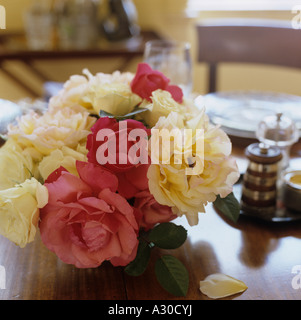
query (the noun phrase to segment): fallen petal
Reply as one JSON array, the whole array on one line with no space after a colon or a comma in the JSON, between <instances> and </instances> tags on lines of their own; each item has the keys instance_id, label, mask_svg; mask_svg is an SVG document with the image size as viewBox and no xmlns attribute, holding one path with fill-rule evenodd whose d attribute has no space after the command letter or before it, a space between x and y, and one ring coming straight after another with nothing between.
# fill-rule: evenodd
<instances>
[{"instance_id":1,"label":"fallen petal","mask_svg":"<svg viewBox=\"0 0 301 320\"><path fill-rule=\"evenodd\" d=\"M210 298L215 299L226 297L232 295L243 292L248 288L245 283L241 281L227 275L219 273L218 273L207 276L204 281L200 281L200 291L206 295Z\"/></svg>"}]
</instances>

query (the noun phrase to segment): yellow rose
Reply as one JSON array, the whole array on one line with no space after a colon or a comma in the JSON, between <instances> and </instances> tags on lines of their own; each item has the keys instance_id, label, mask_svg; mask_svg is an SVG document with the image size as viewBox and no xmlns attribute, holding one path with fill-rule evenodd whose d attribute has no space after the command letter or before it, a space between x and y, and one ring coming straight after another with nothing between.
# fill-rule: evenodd
<instances>
[{"instance_id":1,"label":"yellow rose","mask_svg":"<svg viewBox=\"0 0 301 320\"><path fill-rule=\"evenodd\" d=\"M162 151L159 155L156 151L151 157L152 163L149 168L148 173L149 185L150 191L158 202L163 205L171 206L174 213L180 216L185 215L190 225L194 225L198 223L198 212L205 212L205 206L210 202L215 201L217 194L224 198L232 191L232 187L239 177L238 169L235 161L230 157L231 149L231 142L225 133L219 128L210 124L208 118L203 110L197 117L193 118L188 121L184 121L184 117L177 113L173 112L165 118L160 118L152 132L152 136L150 140L151 153L153 146L160 145ZM170 131L174 130L179 133L183 134L182 142L173 135L169 141L165 139L159 140L158 135L153 133L154 129L159 130L166 129ZM173 147L167 147L172 141L177 141ZM187 139L185 136L187 129L188 130Z\"/></svg>"},{"instance_id":2,"label":"yellow rose","mask_svg":"<svg viewBox=\"0 0 301 320\"><path fill-rule=\"evenodd\" d=\"M138 95L132 93L130 85L116 82L117 83L111 83L103 84L98 87L96 86L91 88L87 94L83 97L83 101L91 104L95 112L98 114L100 110L110 113L114 115L119 116L125 115L131 112L142 100Z\"/></svg>"},{"instance_id":3,"label":"yellow rose","mask_svg":"<svg viewBox=\"0 0 301 320\"><path fill-rule=\"evenodd\" d=\"M21 184L9 189L0 191L0 234L1 234L17 245L23 248L26 244L32 242L34 239L38 225L39 215L39 209L45 206L48 201L48 191L46 187L41 185L36 179L32 178L31 180L27 180Z\"/></svg>"},{"instance_id":4,"label":"yellow rose","mask_svg":"<svg viewBox=\"0 0 301 320\"><path fill-rule=\"evenodd\" d=\"M202 174L204 167L204 130L200 123L195 127L192 121L185 121L185 117L175 112L171 112L167 118L163 117L160 117L155 127L151 129L151 137L149 145L149 150L151 158L151 163L156 164L170 164L172 163L176 165L181 164L176 168L184 168L186 175L193 175ZM197 118L201 118L203 114L199 114Z\"/></svg>"},{"instance_id":5,"label":"yellow rose","mask_svg":"<svg viewBox=\"0 0 301 320\"><path fill-rule=\"evenodd\" d=\"M26 115L20 118L16 126L9 126L8 136L15 139L24 147L34 148L44 156L49 154L53 151L64 146L75 148L80 144L85 143L86 139L90 132L90 129L96 120L94 117L90 117L88 112L83 113L79 113L69 108L65 108L50 112L46 112L44 115L40 116L33 112Z\"/></svg>"},{"instance_id":6,"label":"yellow rose","mask_svg":"<svg viewBox=\"0 0 301 320\"><path fill-rule=\"evenodd\" d=\"M140 115L147 125L151 127L155 126L160 117L167 117L170 112L176 112L184 115L187 111L184 105L179 104L174 100L169 92L159 89L152 93L151 97L152 101L151 103L145 100L139 107L142 108L146 108L150 111L145 112Z\"/></svg>"},{"instance_id":7,"label":"yellow rose","mask_svg":"<svg viewBox=\"0 0 301 320\"><path fill-rule=\"evenodd\" d=\"M31 157L29 152L25 151L12 139L8 139L4 146L0 148L0 190L7 189L13 187L17 183L22 183L27 179L31 177L35 170L34 167L34 163Z\"/></svg>"},{"instance_id":8,"label":"yellow rose","mask_svg":"<svg viewBox=\"0 0 301 320\"><path fill-rule=\"evenodd\" d=\"M43 158L39 165L39 170L42 177L45 181L49 175L61 166L62 166L71 173L75 175L78 175L76 168L76 160L83 161L87 161L87 155L67 147L63 147L60 149L58 149L50 153L50 155Z\"/></svg>"}]
</instances>

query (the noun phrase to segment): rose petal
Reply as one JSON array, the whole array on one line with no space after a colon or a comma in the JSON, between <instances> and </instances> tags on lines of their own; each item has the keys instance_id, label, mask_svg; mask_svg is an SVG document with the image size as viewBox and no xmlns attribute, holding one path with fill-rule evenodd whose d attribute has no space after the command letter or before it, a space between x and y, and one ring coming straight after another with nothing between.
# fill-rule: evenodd
<instances>
[{"instance_id":1,"label":"rose petal","mask_svg":"<svg viewBox=\"0 0 301 320\"><path fill-rule=\"evenodd\" d=\"M65 203L76 202L79 194L84 195L88 195L92 193L91 187L79 178L66 171L62 171L61 175L55 182L51 183L45 183L44 185L48 188L49 198L48 204L52 204L56 205L57 201Z\"/></svg>"},{"instance_id":2,"label":"rose petal","mask_svg":"<svg viewBox=\"0 0 301 320\"><path fill-rule=\"evenodd\" d=\"M46 206L48 202L49 199L48 190L44 185L38 184L37 185L36 196L37 202L37 206L38 208L42 208Z\"/></svg>"},{"instance_id":3,"label":"rose petal","mask_svg":"<svg viewBox=\"0 0 301 320\"><path fill-rule=\"evenodd\" d=\"M76 167L81 179L93 188L94 193L98 193L102 190L108 188L113 192L117 191L118 184L118 180L116 176L112 173L100 166L97 166L92 163L89 163L80 161L76 161Z\"/></svg>"},{"instance_id":4,"label":"rose petal","mask_svg":"<svg viewBox=\"0 0 301 320\"><path fill-rule=\"evenodd\" d=\"M118 194L112 192L108 189L103 189L99 194L99 198L103 199L108 204L115 207L121 214L123 214L134 229L138 229L138 226L133 213L133 209L129 204L126 199L121 196Z\"/></svg>"},{"instance_id":5,"label":"rose petal","mask_svg":"<svg viewBox=\"0 0 301 320\"><path fill-rule=\"evenodd\" d=\"M241 281L227 275L219 273L218 273L207 276L204 281L200 281L200 291L206 295L210 298L215 299L226 297L232 295L243 292L248 288L245 283Z\"/></svg>"},{"instance_id":6,"label":"rose petal","mask_svg":"<svg viewBox=\"0 0 301 320\"><path fill-rule=\"evenodd\" d=\"M60 166L60 167L51 173L46 180L45 183L52 183L56 181L62 174L62 172L68 172L64 167Z\"/></svg>"},{"instance_id":7,"label":"rose petal","mask_svg":"<svg viewBox=\"0 0 301 320\"><path fill-rule=\"evenodd\" d=\"M183 101L183 92L181 88L175 85L169 85L165 90L171 93L172 96L174 100L178 102L178 103L182 103Z\"/></svg>"}]
</instances>

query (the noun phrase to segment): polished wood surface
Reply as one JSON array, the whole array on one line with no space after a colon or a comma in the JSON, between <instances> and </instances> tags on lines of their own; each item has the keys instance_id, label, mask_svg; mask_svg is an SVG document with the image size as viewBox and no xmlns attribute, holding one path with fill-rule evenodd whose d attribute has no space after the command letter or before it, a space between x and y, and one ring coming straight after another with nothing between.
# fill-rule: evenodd
<instances>
[{"instance_id":1,"label":"polished wood surface","mask_svg":"<svg viewBox=\"0 0 301 320\"><path fill-rule=\"evenodd\" d=\"M297 68L301 68L301 42L299 41L301 33L301 29L294 29L290 21L281 21L250 19L211 19L196 25L198 46L198 61L207 63L209 66L209 83L208 92L214 92L217 90L218 70L219 63L254 63L281 66Z\"/></svg>"},{"instance_id":2,"label":"polished wood surface","mask_svg":"<svg viewBox=\"0 0 301 320\"><path fill-rule=\"evenodd\" d=\"M301 289L294 289L291 282L296 274L292 274L292 268L297 265L301 265L301 221L281 223L270 223L241 216L236 224L230 222L217 212L209 204L206 215L201 213L198 226L189 227L183 218L177 219L177 223L181 223L188 229L188 238L185 244L179 249L166 251L162 250L154 251L149 265L145 273L138 277L131 277L125 274L122 268L114 268L108 262L95 269L79 269L63 263L45 247L38 236L35 241L23 249L17 247L6 239L0 236L0 265L4 266L6 271L6 289L0 289L0 299L11 300L122 300L157 300L184 299L183 297L175 298L164 290L158 283L154 274L154 265L156 257L167 252L179 258L187 267L190 277L190 285L186 299L193 300L206 300L210 299L199 291L199 281L203 279L210 274L220 272L244 281L248 288L244 293L232 296L224 299L249 300L301 300ZM244 166L245 162L242 145L234 145L233 154L237 157L239 166ZM295 145L292 151L294 155L293 166L301 166L301 143Z\"/></svg>"}]
</instances>

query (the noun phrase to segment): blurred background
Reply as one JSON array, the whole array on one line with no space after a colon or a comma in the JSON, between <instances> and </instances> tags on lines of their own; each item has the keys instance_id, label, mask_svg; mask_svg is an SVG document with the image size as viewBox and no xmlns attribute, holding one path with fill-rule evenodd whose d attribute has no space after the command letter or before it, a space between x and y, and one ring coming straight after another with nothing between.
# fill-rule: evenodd
<instances>
[{"instance_id":1,"label":"blurred background","mask_svg":"<svg viewBox=\"0 0 301 320\"><path fill-rule=\"evenodd\" d=\"M153 31L164 38L190 42L193 68L193 91L204 95L207 91L207 80L208 66L204 63L197 63L197 41L196 23L215 18L258 19L280 20L290 23L294 17L297 18L298 12L292 12L294 2L277 0L248 1L212 0L126 0L125 2L132 12L134 24L133 29L129 31L134 35L144 31ZM221 65L219 71L218 90L262 90L301 95L300 85L301 81L301 70L282 67L241 64L231 65ZM57 14L64 14L69 13L66 1L28 0L2 0L1 4L6 10L6 29L0 31L0 38L5 37L5 45L12 50L20 50L20 43L15 42L16 35L23 34L29 32L31 19L27 15L37 9L37 4L45 8L39 10L48 10ZM93 73L100 72L109 73L119 67L121 57L93 57L70 59L66 58L54 59L50 58L34 61L35 67L53 81L64 82L73 74L81 74L83 68L87 68ZM82 38L88 41L103 43L106 47L113 46L128 35L122 35L124 28L117 33L112 32L116 17L110 17L110 1L104 0L87 1L77 0L88 10L97 14L95 16L91 15L91 22L96 16L99 35L98 40L88 39L83 33ZM43 80L36 76L28 66L21 61L15 60L2 60L1 66L17 77L22 79L43 95ZM0 98L11 100L21 99L31 95L19 85L0 68ZM90 45L82 40L77 43L67 39L68 34L63 42L67 48L63 48L57 34L51 34L50 43L37 43L37 49L40 50L39 45L45 46L47 50L68 49L68 45L82 51ZM136 56L127 66L126 71L135 72L137 64L142 60L142 56ZM56 33L59 28L63 28L62 23L68 23L61 16L55 21ZM32 27L36 30L40 28L45 32L47 27L47 17L43 17L41 27ZM92 35L93 31L86 30L86 34ZM28 41L21 50L28 48ZM35 49L35 44L31 42L31 49ZM77 1L68 0L69 4ZM91 7L91 1L95 7ZM3 46L0 52L4 52ZM82 48L75 47L82 45Z\"/></svg>"}]
</instances>

